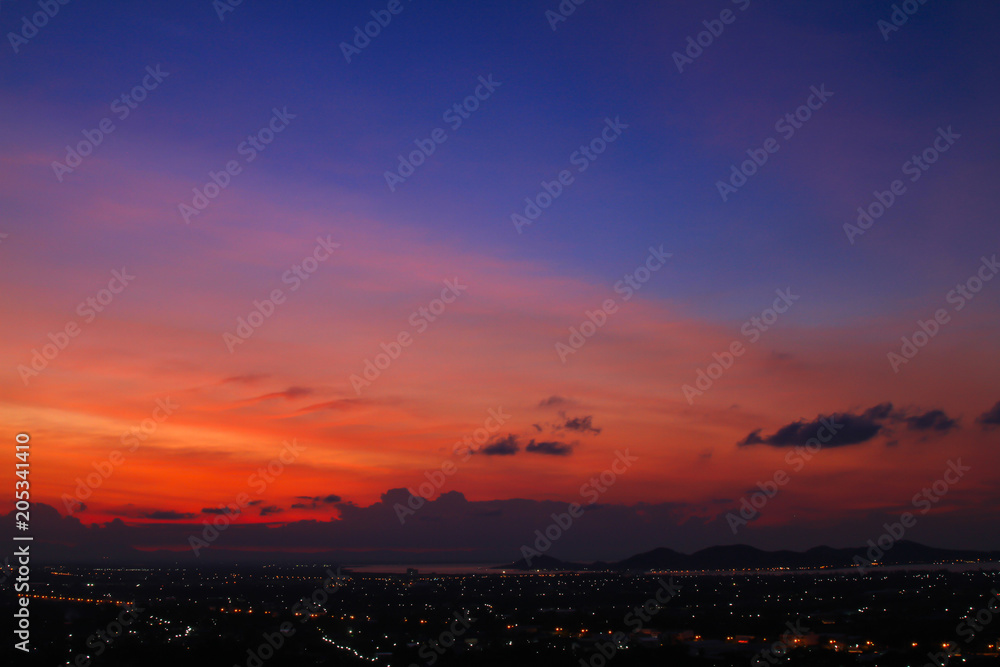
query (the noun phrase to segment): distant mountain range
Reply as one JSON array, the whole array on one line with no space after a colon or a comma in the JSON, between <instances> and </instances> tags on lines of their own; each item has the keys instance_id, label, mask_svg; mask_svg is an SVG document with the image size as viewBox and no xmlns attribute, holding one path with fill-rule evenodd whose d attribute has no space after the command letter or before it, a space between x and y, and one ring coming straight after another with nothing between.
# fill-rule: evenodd
<instances>
[{"instance_id":1,"label":"distant mountain range","mask_svg":"<svg viewBox=\"0 0 1000 667\"><path fill-rule=\"evenodd\" d=\"M876 556L875 565L946 564L969 562L1000 562L1000 551L980 551L939 549L908 541L899 541L880 557L868 547L838 549L824 546L816 547L804 552L788 551L765 551L746 545L714 546L689 554L685 554L666 548L660 548L611 563L600 562L583 564L564 561L544 555L532 558L530 565L523 559L510 564L496 566L492 569L559 571L564 570L589 571L631 571L636 570L697 571L756 570L787 568L795 569L844 568L859 564L855 557L863 559L860 563L866 565Z\"/></svg>"}]
</instances>

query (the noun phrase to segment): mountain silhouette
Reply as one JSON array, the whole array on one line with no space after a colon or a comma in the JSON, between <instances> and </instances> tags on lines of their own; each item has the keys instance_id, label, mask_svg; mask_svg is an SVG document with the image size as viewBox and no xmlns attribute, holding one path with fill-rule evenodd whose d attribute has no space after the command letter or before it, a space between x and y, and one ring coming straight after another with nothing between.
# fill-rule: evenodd
<instances>
[{"instance_id":1,"label":"mountain silhouette","mask_svg":"<svg viewBox=\"0 0 1000 667\"><path fill-rule=\"evenodd\" d=\"M545 555L532 558L530 564L524 559L493 568L498 569L559 571L564 570L590 570L641 571L656 570L689 571L844 568L873 563L877 565L938 564L989 562L1000 561L1000 551L988 551L940 549L905 540L894 543L887 552L870 546L851 548L836 548L820 546L801 552L787 550L766 551L747 545L733 545L708 547L691 554L686 554L663 547L629 557L617 562L584 564L564 561Z\"/></svg>"}]
</instances>

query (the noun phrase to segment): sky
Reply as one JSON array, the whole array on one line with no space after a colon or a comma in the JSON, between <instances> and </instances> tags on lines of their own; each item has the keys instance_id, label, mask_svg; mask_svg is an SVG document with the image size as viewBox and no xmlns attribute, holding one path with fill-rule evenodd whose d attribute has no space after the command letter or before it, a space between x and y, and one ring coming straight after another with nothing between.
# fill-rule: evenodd
<instances>
[{"instance_id":1,"label":"sky","mask_svg":"<svg viewBox=\"0 0 1000 667\"><path fill-rule=\"evenodd\" d=\"M28 0L4 0L0 72L0 269L4 282L0 421L9 443L21 432L30 436L30 489L41 529L96 556L112 551L187 553L225 506L242 508L208 548L232 558L258 551L332 552L358 559L513 559L574 502L585 509L548 552L564 559L613 559L661 546L685 551L734 542L770 549L863 545L908 510L919 517L906 538L945 548L999 549L1000 492L997 221L996 3L925 3L909 16L887 2L586 2L579 4L537 1L304 3L179 1L159 4L67 3L47 18ZM766 501L749 520L738 512L750 498ZM13 459L2 475L16 483Z\"/></svg>"}]
</instances>

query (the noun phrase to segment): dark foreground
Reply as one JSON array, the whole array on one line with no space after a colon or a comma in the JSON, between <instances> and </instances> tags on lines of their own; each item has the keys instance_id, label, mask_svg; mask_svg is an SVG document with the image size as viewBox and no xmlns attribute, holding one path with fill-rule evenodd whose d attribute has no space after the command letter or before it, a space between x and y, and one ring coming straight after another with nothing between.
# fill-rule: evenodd
<instances>
[{"instance_id":1,"label":"dark foreground","mask_svg":"<svg viewBox=\"0 0 1000 667\"><path fill-rule=\"evenodd\" d=\"M406 575L356 574L330 567L284 567L195 569L47 568L35 573L30 604L30 655L14 649L15 664L86 667L108 665L245 665L252 667L291 665L516 665L520 667L566 665L873 665L922 667L927 664L998 665L1000 583L997 571L795 575L677 576L607 574L507 574L438 576L423 572ZM10 578L3 583L3 615L9 620L17 609Z\"/></svg>"}]
</instances>

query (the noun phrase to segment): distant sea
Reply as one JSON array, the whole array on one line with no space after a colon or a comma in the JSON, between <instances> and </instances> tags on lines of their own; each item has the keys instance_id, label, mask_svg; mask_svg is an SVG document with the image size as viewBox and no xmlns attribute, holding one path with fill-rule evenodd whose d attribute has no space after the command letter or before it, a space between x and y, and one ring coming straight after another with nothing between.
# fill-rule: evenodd
<instances>
[{"instance_id":1,"label":"distant sea","mask_svg":"<svg viewBox=\"0 0 1000 667\"><path fill-rule=\"evenodd\" d=\"M404 574L409 568L416 569L422 575L431 573L452 575L459 574L494 574L500 571L489 568L500 563L492 562L490 563L462 564L400 564L344 566L349 570L360 573L371 573Z\"/></svg>"},{"instance_id":2,"label":"distant sea","mask_svg":"<svg viewBox=\"0 0 1000 667\"><path fill-rule=\"evenodd\" d=\"M497 574L503 571L491 568L499 563L476 563L472 564L397 564L344 566L355 572L362 573L404 574L409 568L416 569L420 575L434 574L449 575L478 574ZM927 564L895 565L869 568L873 572L924 571L936 571L961 572L983 570L1000 570L1000 562L985 562L983 563ZM840 574L856 572L856 568L826 568L822 569L788 570L739 570L736 574L771 575L810 574ZM731 569L721 571L685 572L670 571L665 573L681 575L701 575L712 576L735 574ZM509 573L520 574L530 574L519 570L505 570ZM575 571L583 574L589 571ZM569 570L561 572L574 573Z\"/></svg>"}]
</instances>

